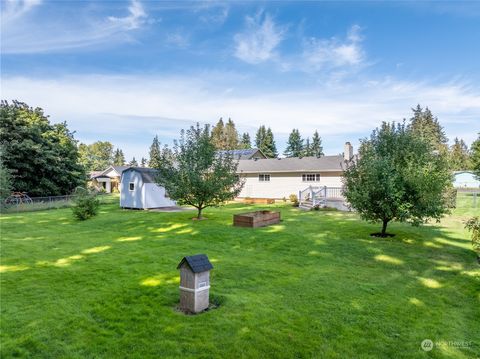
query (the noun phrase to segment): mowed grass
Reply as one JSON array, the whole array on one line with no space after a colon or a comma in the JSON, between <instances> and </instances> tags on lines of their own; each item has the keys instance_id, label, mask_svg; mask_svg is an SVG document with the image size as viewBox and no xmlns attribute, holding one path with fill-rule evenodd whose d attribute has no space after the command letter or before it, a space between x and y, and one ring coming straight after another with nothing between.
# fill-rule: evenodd
<instances>
[{"instance_id":1,"label":"mowed grass","mask_svg":"<svg viewBox=\"0 0 480 359\"><path fill-rule=\"evenodd\" d=\"M441 223L418 228L395 223L388 228L397 237L387 239L371 238L368 234L379 230L379 226L360 221L355 214L335 212L302 212L287 205L251 206L236 204L204 211L209 220L192 222L193 212L169 213L120 210L114 197L111 204L102 205L98 217L84 222L75 222L69 209L1 215L1 358L19 357L38 358L268 358L474 358L480 356L480 268L472 251L468 233L463 229L462 220L480 211L467 206ZM175 310L179 297L179 276L176 266L183 255L206 253L213 262L211 300L221 305L217 308L199 315L187 316ZM232 227L232 214L262 208L281 210L282 224L257 229ZM420 344L426 338L439 344L430 352L422 351Z\"/></svg>"}]
</instances>

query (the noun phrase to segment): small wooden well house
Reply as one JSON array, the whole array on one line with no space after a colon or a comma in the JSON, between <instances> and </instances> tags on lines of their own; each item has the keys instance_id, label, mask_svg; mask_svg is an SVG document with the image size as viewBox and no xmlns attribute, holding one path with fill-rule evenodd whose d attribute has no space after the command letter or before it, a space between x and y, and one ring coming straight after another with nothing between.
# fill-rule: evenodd
<instances>
[{"instance_id":1,"label":"small wooden well house","mask_svg":"<svg viewBox=\"0 0 480 359\"><path fill-rule=\"evenodd\" d=\"M197 313L209 308L210 270L214 268L205 254L198 254L196 255L184 257L180 262L177 267L180 271L180 309L186 312Z\"/></svg>"}]
</instances>

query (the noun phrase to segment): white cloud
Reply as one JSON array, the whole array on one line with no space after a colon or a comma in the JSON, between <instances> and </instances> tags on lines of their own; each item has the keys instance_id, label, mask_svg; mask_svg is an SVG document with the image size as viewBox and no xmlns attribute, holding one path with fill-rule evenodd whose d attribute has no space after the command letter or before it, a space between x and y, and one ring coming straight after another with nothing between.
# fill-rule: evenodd
<instances>
[{"instance_id":1,"label":"white cloud","mask_svg":"<svg viewBox=\"0 0 480 359\"><path fill-rule=\"evenodd\" d=\"M283 39L286 31L286 29L276 25L271 16L260 11L255 17L247 16L245 20L246 22L246 28L242 33L238 33L234 36L235 46L235 56L244 61L251 64L257 64L269 60L275 56L275 49Z\"/></svg>"},{"instance_id":2,"label":"white cloud","mask_svg":"<svg viewBox=\"0 0 480 359\"><path fill-rule=\"evenodd\" d=\"M192 78L187 77L107 76L72 76L51 80L15 77L2 78L2 96L6 99L18 99L43 108L53 121L68 121L70 128L77 131L76 136L84 141L93 141L97 139L108 139L120 147L127 143L133 156L140 157L145 152L154 134L158 133L164 136L164 142L177 137L179 130L197 121L204 123L213 123L220 117L231 117L241 131L252 131L262 124L272 127L280 147L284 146L281 139L286 137L294 126L306 136L317 128L326 143L328 153L342 152L342 142L366 136L383 121L399 121L411 115L410 108L419 103L424 106L429 106L445 128L449 137L461 136L470 144L480 129L478 122L480 115L480 88L471 88L459 82L437 84L410 82L388 79L350 83L348 87L332 87L328 86L283 90L274 90L239 88L240 78L233 75L208 73Z\"/></svg>"},{"instance_id":3,"label":"white cloud","mask_svg":"<svg viewBox=\"0 0 480 359\"><path fill-rule=\"evenodd\" d=\"M53 17L31 19L29 15L34 4L39 3L31 0L18 7L2 10L2 50L3 54L15 53L20 54L54 52L91 47L123 41L128 41L130 32L140 27L147 21L147 15L139 0L131 0L127 15L123 17L108 16L100 19L95 14L78 12L79 13L51 18Z\"/></svg>"},{"instance_id":4,"label":"white cloud","mask_svg":"<svg viewBox=\"0 0 480 359\"><path fill-rule=\"evenodd\" d=\"M36 6L41 4L41 0L8 0L3 2L1 14L1 18L4 25L12 22L27 13L31 10Z\"/></svg>"},{"instance_id":5,"label":"white cloud","mask_svg":"<svg viewBox=\"0 0 480 359\"><path fill-rule=\"evenodd\" d=\"M128 8L129 15L125 17L115 17L111 16L107 19L113 23L113 24L118 26L127 30L136 29L142 25L147 15L141 3L137 0L133 0Z\"/></svg>"},{"instance_id":6,"label":"white cloud","mask_svg":"<svg viewBox=\"0 0 480 359\"><path fill-rule=\"evenodd\" d=\"M303 57L307 63L308 68L312 70L318 70L326 68L336 68L346 66L356 66L362 63L365 58L365 54L361 46L361 43L363 39L360 32L361 30L358 25L353 25L349 30L346 39L342 41L337 38L325 39L320 39L313 37L306 40L304 47Z\"/></svg>"}]
</instances>

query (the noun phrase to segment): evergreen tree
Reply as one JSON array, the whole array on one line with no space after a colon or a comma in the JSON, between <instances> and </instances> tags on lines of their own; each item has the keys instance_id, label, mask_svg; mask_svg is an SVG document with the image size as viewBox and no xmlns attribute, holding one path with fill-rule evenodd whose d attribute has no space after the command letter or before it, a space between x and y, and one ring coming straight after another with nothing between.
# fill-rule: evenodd
<instances>
[{"instance_id":1,"label":"evergreen tree","mask_svg":"<svg viewBox=\"0 0 480 359\"><path fill-rule=\"evenodd\" d=\"M222 118L220 118L216 125L213 128L211 132L212 140L212 142L217 150L225 150L226 148L226 143L225 126Z\"/></svg>"},{"instance_id":2,"label":"evergreen tree","mask_svg":"<svg viewBox=\"0 0 480 359\"><path fill-rule=\"evenodd\" d=\"M201 220L203 209L210 206L217 206L236 197L241 191L243 184L236 173L238 162L230 155L219 156L213 143L208 125L202 128L198 124L186 131L182 130L180 140L175 142L174 152L165 149L162 153L162 158L157 179L158 183L166 189L172 199L179 203L193 206L198 209L197 218Z\"/></svg>"},{"instance_id":3,"label":"evergreen tree","mask_svg":"<svg viewBox=\"0 0 480 359\"><path fill-rule=\"evenodd\" d=\"M141 167L145 167L147 166L147 162L146 158L142 157L140 165Z\"/></svg>"},{"instance_id":4,"label":"evergreen tree","mask_svg":"<svg viewBox=\"0 0 480 359\"><path fill-rule=\"evenodd\" d=\"M304 150L303 139L302 139L298 129L293 129L289 136L287 143L287 146L283 154L287 157L298 157L302 156Z\"/></svg>"},{"instance_id":5,"label":"evergreen tree","mask_svg":"<svg viewBox=\"0 0 480 359\"><path fill-rule=\"evenodd\" d=\"M312 156L319 157L324 156L321 138L319 135L317 130L316 130L313 135L312 139L311 150Z\"/></svg>"},{"instance_id":6,"label":"evergreen tree","mask_svg":"<svg viewBox=\"0 0 480 359\"><path fill-rule=\"evenodd\" d=\"M419 105L414 109L412 109L413 113L413 117L410 119L409 130L419 137L428 141L432 147L445 153L448 149L448 139L446 136L444 131L437 118L433 116L433 115L428 107L424 109Z\"/></svg>"},{"instance_id":7,"label":"evergreen tree","mask_svg":"<svg viewBox=\"0 0 480 359\"><path fill-rule=\"evenodd\" d=\"M478 133L478 138L472 143L471 148L471 158L470 156L471 162L471 166L472 168L475 172L478 179L480 180L480 133Z\"/></svg>"},{"instance_id":8,"label":"evergreen tree","mask_svg":"<svg viewBox=\"0 0 480 359\"><path fill-rule=\"evenodd\" d=\"M257 131L255 141L256 148L260 149L268 158L273 158L277 156L277 152L276 145L274 139L273 134L270 128L267 129L263 124Z\"/></svg>"},{"instance_id":9,"label":"evergreen tree","mask_svg":"<svg viewBox=\"0 0 480 359\"><path fill-rule=\"evenodd\" d=\"M466 170L471 168L471 166L469 150L463 139L458 139L457 136L454 140L454 144L451 147L449 155L450 159L450 167L452 171Z\"/></svg>"},{"instance_id":10,"label":"evergreen tree","mask_svg":"<svg viewBox=\"0 0 480 359\"><path fill-rule=\"evenodd\" d=\"M65 122L52 125L41 108L31 108L26 104L15 100L11 104L2 100L0 108L0 142L3 148L3 164L15 177L12 190L26 192L31 196L41 196L69 194L76 187L86 183L85 169L79 164L79 153L76 140Z\"/></svg>"},{"instance_id":11,"label":"evergreen tree","mask_svg":"<svg viewBox=\"0 0 480 359\"><path fill-rule=\"evenodd\" d=\"M149 158L149 163L148 163L150 168L158 168L160 164L161 156L161 152L160 143L158 137L158 135L156 135L153 140L151 147L150 145Z\"/></svg>"},{"instance_id":12,"label":"evergreen tree","mask_svg":"<svg viewBox=\"0 0 480 359\"><path fill-rule=\"evenodd\" d=\"M243 133L241 141L241 147L245 149L251 149L251 141L249 133L245 132L246 133Z\"/></svg>"},{"instance_id":13,"label":"evergreen tree","mask_svg":"<svg viewBox=\"0 0 480 359\"><path fill-rule=\"evenodd\" d=\"M452 184L451 173L448 167L448 162L442 154L432 150L431 144L427 139L423 139L409 131L404 125L383 123L381 127L373 132L370 138L362 141L359 151L359 159L350 163L344 173L344 194L349 204L357 211L361 218L374 222L382 222L381 236L385 237L388 223L393 220L403 222L407 221L415 225L421 224L431 218L439 220L448 210L448 199L446 195Z\"/></svg>"},{"instance_id":14,"label":"evergreen tree","mask_svg":"<svg viewBox=\"0 0 480 359\"><path fill-rule=\"evenodd\" d=\"M131 161L130 161L128 165L132 167L138 167L138 163L135 158L134 156Z\"/></svg>"},{"instance_id":15,"label":"evergreen tree","mask_svg":"<svg viewBox=\"0 0 480 359\"><path fill-rule=\"evenodd\" d=\"M224 138L225 148L222 148L226 150L231 150L238 149L239 145L239 136L234 123L229 117L229 119L226 124L224 130Z\"/></svg>"},{"instance_id":16,"label":"evergreen tree","mask_svg":"<svg viewBox=\"0 0 480 359\"><path fill-rule=\"evenodd\" d=\"M123 152L121 149L117 148L114 153L113 158L113 165L116 166L124 166L125 164L125 157Z\"/></svg>"},{"instance_id":17,"label":"evergreen tree","mask_svg":"<svg viewBox=\"0 0 480 359\"><path fill-rule=\"evenodd\" d=\"M303 152L302 156L307 157L313 156L313 152L312 147L310 143L310 139L308 137L305 142L304 149L303 147Z\"/></svg>"}]
</instances>

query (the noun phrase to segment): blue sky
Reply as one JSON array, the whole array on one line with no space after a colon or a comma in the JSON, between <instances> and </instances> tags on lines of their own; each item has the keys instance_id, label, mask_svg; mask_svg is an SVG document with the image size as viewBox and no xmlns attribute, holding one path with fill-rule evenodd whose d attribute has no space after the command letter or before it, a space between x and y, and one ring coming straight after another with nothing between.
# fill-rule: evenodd
<instances>
[{"instance_id":1,"label":"blue sky","mask_svg":"<svg viewBox=\"0 0 480 359\"><path fill-rule=\"evenodd\" d=\"M322 137L326 154L340 153L346 140L355 144L383 121L399 121L410 116L410 108L419 103L430 108L444 126L450 139L459 136L471 144L480 128L480 2L413 2L349 1L331 2L207 2L114 1L2 1L1 66L1 99L18 99L43 108L54 122L67 121L79 140L89 143L99 140L108 140L125 151L128 158L146 156L153 136L157 133L163 143L169 143L178 136L179 130L196 122L215 123L220 117L233 119L241 132L248 131L252 137L260 124L272 127L279 149L283 150L288 133L297 127L305 138L317 129Z\"/></svg>"}]
</instances>

